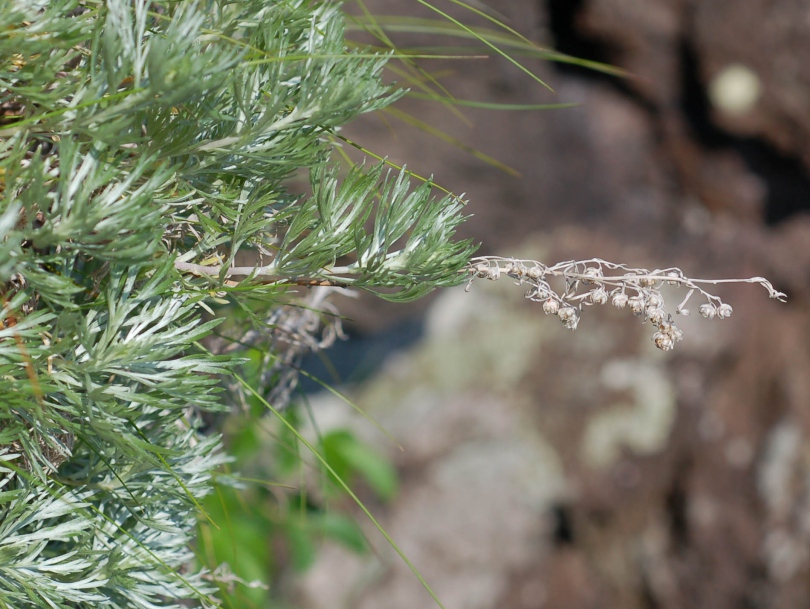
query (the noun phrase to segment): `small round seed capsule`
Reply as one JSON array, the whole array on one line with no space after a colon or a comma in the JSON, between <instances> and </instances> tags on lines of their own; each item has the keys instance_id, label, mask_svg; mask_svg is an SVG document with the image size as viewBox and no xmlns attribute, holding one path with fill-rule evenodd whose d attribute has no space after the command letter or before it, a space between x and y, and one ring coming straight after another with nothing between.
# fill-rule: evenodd
<instances>
[{"instance_id":1,"label":"small round seed capsule","mask_svg":"<svg viewBox=\"0 0 810 609\"><path fill-rule=\"evenodd\" d=\"M730 304L723 303L719 306L717 310L717 314L718 318L723 319L728 317L732 314L733 310Z\"/></svg>"},{"instance_id":2,"label":"small round seed capsule","mask_svg":"<svg viewBox=\"0 0 810 609\"><path fill-rule=\"evenodd\" d=\"M699 309L699 313L705 318L709 319L713 319L717 314L717 309L712 303L706 303L701 305Z\"/></svg>"},{"instance_id":3,"label":"small round seed capsule","mask_svg":"<svg viewBox=\"0 0 810 609\"><path fill-rule=\"evenodd\" d=\"M629 298L624 292L618 292L613 295L611 301L612 305L620 309L626 308Z\"/></svg>"},{"instance_id":4,"label":"small round seed capsule","mask_svg":"<svg viewBox=\"0 0 810 609\"><path fill-rule=\"evenodd\" d=\"M579 318L577 310L571 306L567 305L559 309L558 315L564 326L568 329L575 330L578 324Z\"/></svg>"},{"instance_id":5,"label":"small round seed capsule","mask_svg":"<svg viewBox=\"0 0 810 609\"><path fill-rule=\"evenodd\" d=\"M594 304L602 305L606 303L608 298L607 292L600 286L590 292L589 297L590 301Z\"/></svg>"},{"instance_id":6,"label":"small round seed capsule","mask_svg":"<svg viewBox=\"0 0 810 609\"><path fill-rule=\"evenodd\" d=\"M590 278L597 279L603 277L602 270L597 267L587 267L583 273L585 277ZM590 284L595 282L588 279L584 279L584 283Z\"/></svg>"},{"instance_id":7,"label":"small round seed capsule","mask_svg":"<svg viewBox=\"0 0 810 609\"><path fill-rule=\"evenodd\" d=\"M629 299L628 304L632 312L637 315L641 315L644 311L645 305L644 299L640 296L634 296Z\"/></svg>"},{"instance_id":8,"label":"small round seed capsule","mask_svg":"<svg viewBox=\"0 0 810 609\"><path fill-rule=\"evenodd\" d=\"M660 332L654 333L653 339L657 347L663 351L667 351L671 350L674 346L674 342L672 338L667 334Z\"/></svg>"},{"instance_id":9,"label":"small round seed capsule","mask_svg":"<svg viewBox=\"0 0 810 609\"><path fill-rule=\"evenodd\" d=\"M646 313L649 320L655 325L660 325L665 320L666 316L665 311L659 308L647 307Z\"/></svg>"},{"instance_id":10,"label":"small round seed capsule","mask_svg":"<svg viewBox=\"0 0 810 609\"><path fill-rule=\"evenodd\" d=\"M560 306L557 300L550 298L543 303L543 310L545 314L550 315L557 315L560 311Z\"/></svg>"},{"instance_id":11,"label":"small round seed capsule","mask_svg":"<svg viewBox=\"0 0 810 609\"><path fill-rule=\"evenodd\" d=\"M664 303L663 297L659 294L655 292L648 294L647 301L647 305L652 307L657 308L661 307Z\"/></svg>"}]
</instances>

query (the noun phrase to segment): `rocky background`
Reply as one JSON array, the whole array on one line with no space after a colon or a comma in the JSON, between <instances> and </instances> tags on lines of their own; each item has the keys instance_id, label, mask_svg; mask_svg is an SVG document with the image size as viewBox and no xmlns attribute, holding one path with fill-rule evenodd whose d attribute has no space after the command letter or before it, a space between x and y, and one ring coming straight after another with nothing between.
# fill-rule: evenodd
<instances>
[{"instance_id":1,"label":"rocky background","mask_svg":"<svg viewBox=\"0 0 810 609\"><path fill-rule=\"evenodd\" d=\"M725 286L717 292L736 309L731 319L708 321L694 315L678 322L687 335L673 353L656 352L649 328L624 311L588 309L575 333L568 332L506 280L446 292L418 307L387 306L371 300L347 301L340 308L355 319L352 342L332 355L338 366L364 356L384 363L348 392L402 444L402 452L327 396L313 401L322 427L349 426L392 456L401 473L402 488L395 502L372 507L449 609L539 609L810 608L810 281L810 4L801 0L701 0L488 0L488 4L524 35L562 52L619 66L629 73L622 79L571 66L524 60L556 90L553 95L502 59L426 64L458 98L509 103L578 102L577 108L542 112L498 112L464 109L468 125L437 104L406 100L398 107L517 170L519 178L390 118L372 116L348 128L345 135L469 198L471 218L462 233L483 243L481 253L529 257L548 262L595 257L651 268L675 265L698 277L767 276L790 300L779 305L757 286ZM433 603L401 560L368 528L377 555L363 558L329 545L295 592L298 607L412 609ZM382 0L367 3L377 13L431 15L423 6ZM385 339L411 345L383 358Z\"/></svg>"}]
</instances>

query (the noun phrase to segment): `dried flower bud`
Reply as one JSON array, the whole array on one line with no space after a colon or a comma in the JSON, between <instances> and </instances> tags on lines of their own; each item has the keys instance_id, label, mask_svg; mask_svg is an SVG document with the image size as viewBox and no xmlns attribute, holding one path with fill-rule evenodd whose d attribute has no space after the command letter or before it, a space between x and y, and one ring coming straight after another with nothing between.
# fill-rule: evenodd
<instances>
[{"instance_id":1,"label":"dried flower bud","mask_svg":"<svg viewBox=\"0 0 810 609\"><path fill-rule=\"evenodd\" d=\"M651 287L655 285L656 281L656 280L650 277L644 277L639 280L640 285L643 287Z\"/></svg>"},{"instance_id":2,"label":"dried flower bud","mask_svg":"<svg viewBox=\"0 0 810 609\"><path fill-rule=\"evenodd\" d=\"M596 267L587 267L583 273L585 277L597 279L598 278L602 278L603 274L600 268ZM583 279L584 283L590 284L595 282L587 279Z\"/></svg>"},{"instance_id":3,"label":"dried flower bud","mask_svg":"<svg viewBox=\"0 0 810 609\"><path fill-rule=\"evenodd\" d=\"M716 308L713 304L709 303L704 303L706 304L701 305L699 309L699 313L705 318L712 319L716 316L717 312Z\"/></svg>"},{"instance_id":4,"label":"dried flower bud","mask_svg":"<svg viewBox=\"0 0 810 609\"><path fill-rule=\"evenodd\" d=\"M564 326L568 329L575 330L578 324L579 318L578 312L574 307L567 305L560 308L558 315Z\"/></svg>"},{"instance_id":5,"label":"dried flower bud","mask_svg":"<svg viewBox=\"0 0 810 609\"><path fill-rule=\"evenodd\" d=\"M538 267L530 267L527 272L527 276L531 279L537 279L542 278L543 274L542 270Z\"/></svg>"},{"instance_id":6,"label":"dried flower bud","mask_svg":"<svg viewBox=\"0 0 810 609\"><path fill-rule=\"evenodd\" d=\"M499 279L501 271L500 267L496 265L496 266L488 268L487 278L494 281Z\"/></svg>"},{"instance_id":7,"label":"dried flower bud","mask_svg":"<svg viewBox=\"0 0 810 609\"><path fill-rule=\"evenodd\" d=\"M589 297L590 301L594 304L602 305L606 303L608 298L608 295L604 288L600 286L590 292Z\"/></svg>"},{"instance_id":8,"label":"dried flower bud","mask_svg":"<svg viewBox=\"0 0 810 609\"><path fill-rule=\"evenodd\" d=\"M663 306L664 302L663 298L658 292L653 292L647 295L646 305L656 308Z\"/></svg>"},{"instance_id":9,"label":"dried flower bud","mask_svg":"<svg viewBox=\"0 0 810 609\"><path fill-rule=\"evenodd\" d=\"M666 281L670 285L677 285L681 282L677 280L680 279L680 275L676 272L669 272L665 275L674 279Z\"/></svg>"},{"instance_id":10,"label":"dried flower bud","mask_svg":"<svg viewBox=\"0 0 810 609\"><path fill-rule=\"evenodd\" d=\"M672 324L669 334L674 340L679 341L683 339L684 334L676 325Z\"/></svg>"},{"instance_id":11,"label":"dried flower bud","mask_svg":"<svg viewBox=\"0 0 810 609\"><path fill-rule=\"evenodd\" d=\"M664 309L651 307L648 306L646 312L649 319L652 324L656 325L660 325L665 320L666 316Z\"/></svg>"},{"instance_id":12,"label":"dried flower bud","mask_svg":"<svg viewBox=\"0 0 810 609\"><path fill-rule=\"evenodd\" d=\"M560 310L560 306L557 300L550 298L543 303L543 310L545 314L550 315L548 314L556 315Z\"/></svg>"},{"instance_id":13,"label":"dried flower bud","mask_svg":"<svg viewBox=\"0 0 810 609\"><path fill-rule=\"evenodd\" d=\"M613 294L611 301L614 306L620 309L622 309L626 307L628 303L629 297L623 292L618 292Z\"/></svg>"},{"instance_id":14,"label":"dried flower bud","mask_svg":"<svg viewBox=\"0 0 810 609\"><path fill-rule=\"evenodd\" d=\"M730 304L723 303L719 306L717 310L717 314L718 318L723 319L728 317L732 314L733 310Z\"/></svg>"},{"instance_id":15,"label":"dried flower bud","mask_svg":"<svg viewBox=\"0 0 810 609\"><path fill-rule=\"evenodd\" d=\"M480 263L475 266L475 273L477 277L482 278L486 278L489 276L490 266L484 263Z\"/></svg>"},{"instance_id":16,"label":"dried flower bud","mask_svg":"<svg viewBox=\"0 0 810 609\"><path fill-rule=\"evenodd\" d=\"M637 315L641 315L644 311L645 305L644 299L640 296L634 296L629 299L628 304L632 312Z\"/></svg>"},{"instance_id":17,"label":"dried flower bud","mask_svg":"<svg viewBox=\"0 0 810 609\"><path fill-rule=\"evenodd\" d=\"M666 333L660 332L656 332L653 337L653 339L657 347L663 351L667 351L671 350L674 346L674 341L670 335Z\"/></svg>"}]
</instances>

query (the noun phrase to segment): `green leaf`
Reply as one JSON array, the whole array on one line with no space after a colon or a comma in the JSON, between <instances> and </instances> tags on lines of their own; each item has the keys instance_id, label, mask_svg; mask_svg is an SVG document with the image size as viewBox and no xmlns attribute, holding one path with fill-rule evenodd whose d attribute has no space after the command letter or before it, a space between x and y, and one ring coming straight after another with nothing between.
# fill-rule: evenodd
<instances>
[{"instance_id":1,"label":"green leaf","mask_svg":"<svg viewBox=\"0 0 810 609\"><path fill-rule=\"evenodd\" d=\"M397 492L398 482L396 471L386 459L361 442L350 432L346 430L337 430L324 435L321 443L324 457L339 475L344 478L349 478L355 474L359 474L376 494L383 500L391 500Z\"/></svg>"}]
</instances>

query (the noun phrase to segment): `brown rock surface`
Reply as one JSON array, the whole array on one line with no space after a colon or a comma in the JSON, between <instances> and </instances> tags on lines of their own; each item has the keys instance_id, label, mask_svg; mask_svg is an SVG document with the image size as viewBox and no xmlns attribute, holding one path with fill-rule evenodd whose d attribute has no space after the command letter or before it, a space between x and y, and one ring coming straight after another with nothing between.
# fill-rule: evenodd
<instances>
[{"instance_id":1,"label":"brown rock surface","mask_svg":"<svg viewBox=\"0 0 810 609\"><path fill-rule=\"evenodd\" d=\"M673 353L656 353L645 326L624 312L588 309L576 333L566 332L505 281L441 294L427 314L425 339L406 356L397 355L358 397L407 449L395 457L404 477L401 497L382 512L382 520L450 609L504 607L511 609L800 608L810 606L810 224L810 66L810 8L801 0L747 0L744 9L730 0L515 0L491 3L525 33L567 52L589 51L635 74L621 82L579 70L531 64L558 91L556 100L503 61L455 64L447 85L459 98L522 103L578 100L576 109L537 113L467 111L472 127L454 120L439 106L408 101L403 108L518 170L522 178L511 177L431 138L395 127L396 140L381 119L373 116L346 129L350 137L470 197L471 218L463 233L484 242L485 253L534 255L547 262L596 256L646 267L678 265L693 276L722 277L765 275L790 297L780 306L754 285L718 289L736 311L729 321L682 320L686 338ZM362 561L330 547L299 590L303 607L424 607L431 602L401 562L377 542L382 562ZM713 81L731 65L745 65L758 79L761 94L747 110L730 112L709 100ZM366 301L350 315L378 329L397 311Z\"/></svg>"}]
</instances>

